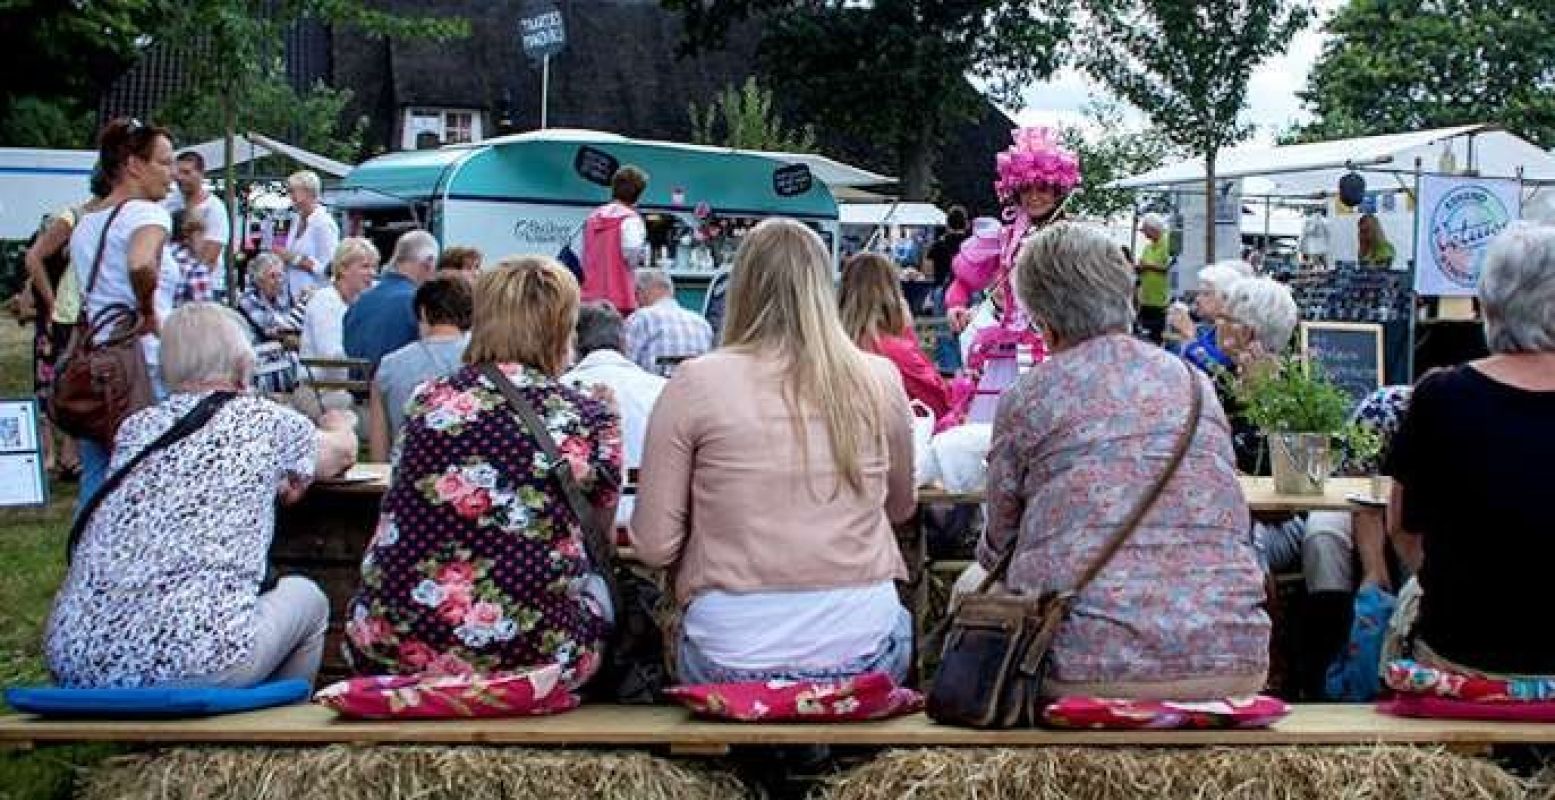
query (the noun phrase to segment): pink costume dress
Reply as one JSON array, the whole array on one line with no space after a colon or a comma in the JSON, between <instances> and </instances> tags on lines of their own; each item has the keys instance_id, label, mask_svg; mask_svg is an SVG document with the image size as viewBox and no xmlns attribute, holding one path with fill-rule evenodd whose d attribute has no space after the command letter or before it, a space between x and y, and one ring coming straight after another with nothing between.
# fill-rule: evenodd
<instances>
[{"instance_id":1,"label":"pink costume dress","mask_svg":"<svg viewBox=\"0 0 1555 800\"><path fill-rule=\"evenodd\" d=\"M968 239L952 262L954 279L947 290L946 303L949 308L967 308L973 293L986 290L999 292L1000 313L995 323L976 332L967 361L967 377L976 387L967 398L964 390L957 404L965 407L965 422L992 424L1000 395L1020 377L1022 350L1029 350L1032 364L1043 362L1047 355L1044 340L1031 324L1031 319L1017 297L1013 283L1015 259L1027 236L1040 229L1023 213L1017 212L1011 222L1003 227L1000 234L1000 247L997 253L974 245L974 239Z\"/></svg>"}]
</instances>

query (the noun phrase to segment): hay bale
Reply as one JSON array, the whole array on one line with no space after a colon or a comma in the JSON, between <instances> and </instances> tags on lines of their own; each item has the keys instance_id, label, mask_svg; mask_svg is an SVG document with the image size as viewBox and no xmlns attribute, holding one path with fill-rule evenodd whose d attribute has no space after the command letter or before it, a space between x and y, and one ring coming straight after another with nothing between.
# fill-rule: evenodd
<instances>
[{"instance_id":1,"label":"hay bale","mask_svg":"<svg viewBox=\"0 0 1555 800\"><path fill-rule=\"evenodd\" d=\"M1487 761L1452 755L1439 750L1399 747L1240 747L1236 748L1168 749L1059 748L970 750L937 749L892 751L835 779L815 794L816 800L936 800L974 797L980 800L1176 800L1292 800L1344 798L1375 800L1522 800L1528 788L1521 781Z\"/></svg>"},{"instance_id":2,"label":"hay bale","mask_svg":"<svg viewBox=\"0 0 1555 800\"><path fill-rule=\"evenodd\" d=\"M603 752L476 747L367 747L335 746L323 748L219 748L179 749L114 759L89 774L78 797L82 800L592 800L723 800L748 796L738 781L728 774L634 752Z\"/></svg>"}]
</instances>

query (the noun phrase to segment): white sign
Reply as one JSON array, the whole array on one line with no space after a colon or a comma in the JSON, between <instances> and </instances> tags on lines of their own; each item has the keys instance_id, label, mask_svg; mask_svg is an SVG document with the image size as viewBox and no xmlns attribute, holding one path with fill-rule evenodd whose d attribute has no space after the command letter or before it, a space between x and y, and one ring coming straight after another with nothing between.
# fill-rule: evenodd
<instances>
[{"instance_id":1,"label":"white sign","mask_svg":"<svg viewBox=\"0 0 1555 800\"><path fill-rule=\"evenodd\" d=\"M1495 238L1521 214L1521 187L1516 180L1434 176L1422 176L1415 239L1416 266L1415 291L1422 296L1471 296L1475 294L1486 251Z\"/></svg>"},{"instance_id":2,"label":"white sign","mask_svg":"<svg viewBox=\"0 0 1555 800\"><path fill-rule=\"evenodd\" d=\"M0 400L0 506L35 506L47 503L47 483L44 476L43 461L38 434L38 406L36 400Z\"/></svg>"}]
</instances>

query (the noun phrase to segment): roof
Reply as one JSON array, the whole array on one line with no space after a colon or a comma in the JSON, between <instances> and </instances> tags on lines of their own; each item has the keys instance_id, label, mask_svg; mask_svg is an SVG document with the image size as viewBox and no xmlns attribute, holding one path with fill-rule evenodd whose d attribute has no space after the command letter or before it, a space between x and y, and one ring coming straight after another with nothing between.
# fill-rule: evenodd
<instances>
[{"instance_id":1,"label":"roof","mask_svg":"<svg viewBox=\"0 0 1555 800\"><path fill-rule=\"evenodd\" d=\"M1471 160L1481 176L1515 178L1520 174L1531 181L1555 181L1555 157L1517 136L1488 125L1478 124L1403 133L1283 146L1248 146L1225 150L1216 159L1216 178L1228 180L1264 176L1271 181L1267 194L1295 196L1334 192L1338 177L1352 170L1362 173L1372 185L1392 185L1408 177L1392 173L1414 171L1417 158L1425 172L1438 171L1443 154L1450 153L1458 169L1469 167ZM1108 188L1157 189L1176 187L1194 188L1204 180L1203 159L1188 159L1107 184Z\"/></svg>"}]
</instances>

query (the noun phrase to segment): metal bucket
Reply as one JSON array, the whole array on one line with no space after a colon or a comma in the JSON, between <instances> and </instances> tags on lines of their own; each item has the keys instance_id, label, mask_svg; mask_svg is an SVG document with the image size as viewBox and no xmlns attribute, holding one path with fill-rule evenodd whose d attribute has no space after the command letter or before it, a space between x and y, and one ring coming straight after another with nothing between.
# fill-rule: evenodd
<instances>
[{"instance_id":1,"label":"metal bucket","mask_svg":"<svg viewBox=\"0 0 1555 800\"><path fill-rule=\"evenodd\" d=\"M1300 495L1320 495L1324 493L1326 480L1332 471L1330 436L1325 434L1297 433L1272 433L1267 436L1269 444L1273 480L1277 494Z\"/></svg>"}]
</instances>

